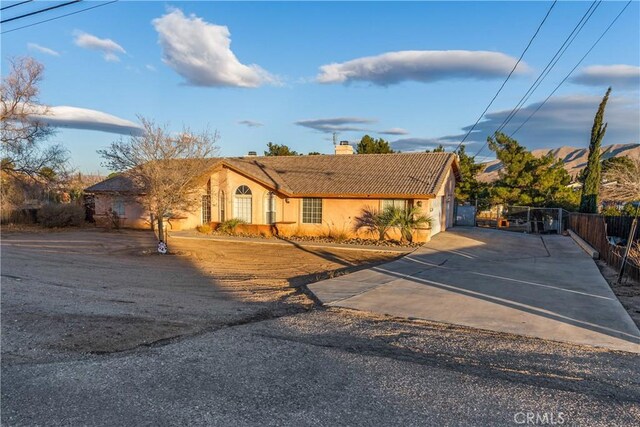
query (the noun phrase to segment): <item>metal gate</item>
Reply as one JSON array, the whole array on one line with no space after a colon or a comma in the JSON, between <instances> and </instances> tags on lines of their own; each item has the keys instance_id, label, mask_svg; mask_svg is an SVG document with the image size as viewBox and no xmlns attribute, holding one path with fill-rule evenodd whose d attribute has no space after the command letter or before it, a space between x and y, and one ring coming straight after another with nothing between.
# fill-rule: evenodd
<instances>
[{"instance_id":1,"label":"metal gate","mask_svg":"<svg viewBox=\"0 0 640 427\"><path fill-rule=\"evenodd\" d=\"M455 212L455 226L476 226L476 207L469 205L457 205Z\"/></svg>"}]
</instances>

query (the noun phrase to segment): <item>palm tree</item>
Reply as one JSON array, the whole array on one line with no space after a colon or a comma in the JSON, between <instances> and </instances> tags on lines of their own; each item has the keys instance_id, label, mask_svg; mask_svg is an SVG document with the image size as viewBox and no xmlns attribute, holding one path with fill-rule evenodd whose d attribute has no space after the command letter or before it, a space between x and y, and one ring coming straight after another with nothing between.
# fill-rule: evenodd
<instances>
[{"instance_id":1,"label":"palm tree","mask_svg":"<svg viewBox=\"0 0 640 427\"><path fill-rule=\"evenodd\" d=\"M429 225L430 226L433 219L422 214L420 209L416 206L403 209L395 208L390 208L391 221L391 225L399 228L402 238L410 243L412 242L413 236L413 232L415 229Z\"/></svg>"},{"instance_id":2,"label":"palm tree","mask_svg":"<svg viewBox=\"0 0 640 427\"><path fill-rule=\"evenodd\" d=\"M369 233L373 235L377 235L380 241L384 240L387 232L393 225L393 219L395 215L395 211L392 207L388 207L381 212L376 209L371 207L363 208L361 215L356 217L355 218L354 230L357 231L364 229Z\"/></svg>"}]
</instances>

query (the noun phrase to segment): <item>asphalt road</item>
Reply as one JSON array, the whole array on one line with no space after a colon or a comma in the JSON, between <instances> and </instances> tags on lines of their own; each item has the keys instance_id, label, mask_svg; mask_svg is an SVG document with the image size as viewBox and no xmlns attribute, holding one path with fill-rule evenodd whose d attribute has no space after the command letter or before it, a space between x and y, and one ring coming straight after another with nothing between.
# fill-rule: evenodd
<instances>
[{"instance_id":1,"label":"asphalt road","mask_svg":"<svg viewBox=\"0 0 640 427\"><path fill-rule=\"evenodd\" d=\"M496 425L525 425L527 418L567 425L640 425L640 359L637 355L428 322L414 322L339 309L310 308L298 291L279 299L253 298L198 271L181 258L141 255L150 242L147 235L69 234L35 236L11 235L2 240L2 425Z\"/></svg>"}]
</instances>

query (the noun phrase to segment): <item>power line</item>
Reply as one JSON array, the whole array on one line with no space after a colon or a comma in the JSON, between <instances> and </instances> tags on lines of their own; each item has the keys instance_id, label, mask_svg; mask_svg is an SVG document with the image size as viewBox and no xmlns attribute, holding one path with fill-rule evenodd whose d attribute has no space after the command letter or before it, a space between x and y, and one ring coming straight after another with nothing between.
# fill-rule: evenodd
<instances>
[{"instance_id":1,"label":"power line","mask_svg":"<svg viewBox=\"0 0 640 427\"><path fill-rule=\"evenodd\" d=\"M503 130L516 115L520 112L521 108L539 87L553 69L560 59L575 40L586 24L603 1L593 1L590 6L565 40L527 91L494 133L495 134Z\"/></svg>"},{"instance_id":2,"label":"power line","mask_svg":"<svg viewBox=\"0 0 640 427\"><path fill-rule=\"evenodd\" d=\"M627 8L631 4L632 0L629 0L623 8L609 25L600 36L592 45L589 49L572 69L555 88L550 94L527 118L514 132L510 134L510 137L514 136L542 107L560 87L571 75L584 60L606 34L619 18Z\"/></svg>"},{"instance_id":3,"label":"power line","mask_svg":"<svg viewBox=\"0 0 640 427\"><path fill-rule=\"evenodd\" d=\"M34 0L27 0L25 1L19 2L11 5L0 8L0 11L4 11L4 10L8 9L28 3Z\"/></svg>"},{"instance_id":4,"label":"power line","mask_svg":"<svg viewBox=\"0 0 640 427\"><path fill-rule=\"evenodd\" d=\"M0 24L2 24L35 15L66 6L83 1L81 0L74 0L68 2L52 6L42 9L17 16L0 21Z\"/></svg>"},{"instance_id":5,"label":"power line","mask_svg":"<svg viewBox=\"0 0 640 427\"><path fill-rule=\"evenodd\" d=\"M496 93L482 113L477 120L464 137L453 152L457 152L460 147L475 128L479 122L484 116L504 87L514 72L539 32L543 24L544 24L558 0L554 0L552 4L541 22L514 66Z\"/></svg>"},{"instance_id":6,"label":"power line","mask_svg":"<svg viewBox=\"0 0 640 427\"><path fill-rule=\"evenodd\" d=\"M113 0L108 2L100 4L62 15L48 19L40 21L30 24L19 27L9 30L1 32L0 34L3 34L11 32L30 27L44 23L59 19L65 17L73 15L93 9L117 2L119 0Z\"/></svg>"},{"instance_id":7,"label":"power line","mask_svg":"<svg viewBox=\"0 0 640 427\"><path fill-rule=\"evenodd\" d=\"M522 107L539 87L549 74L566 51L571 45L601 3L601 1L594 0L589 7L560 47L556 52L536 79L519 101L503 121L493 134L494 135L503 130L514 117L520 112ZM473 157L475 159L486 147L489 141L485 141L483 145L477 150Z\"/></svg>"}]
</instances>

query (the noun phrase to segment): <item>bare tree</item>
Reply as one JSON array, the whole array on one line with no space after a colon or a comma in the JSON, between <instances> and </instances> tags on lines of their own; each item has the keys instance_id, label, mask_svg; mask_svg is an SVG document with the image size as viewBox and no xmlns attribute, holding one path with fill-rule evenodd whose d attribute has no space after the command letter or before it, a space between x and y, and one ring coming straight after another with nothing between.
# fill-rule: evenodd
<instances>
[{"instance_id":1,"label":"bare tree","mask_svg":"<svg viewBox=\"0 0 640 427\"><path fill-rule=\"evenodd\" d=\"M44 66L33 58L27 57L21 57L11 61L9 74L3 78L0 88L0 110L2 153L2 160L1 165L2 171L8 174L43 178L48 179L52 171L57 172L61 171L68 159L67 151L60 144L43 145L44 141L54 134L54 130L36 117L49 114L48 108L39 102L39 84L43 78Z\"/></svg>"},{"instance_id":2,"label":"bare tree","mask_svg":"<svg viewBox=\"0 0 640 427\"><path fill-rule=\"evenodd\" d=\"M157 224L160 241L164 241L164 219L176 214L193 211L201 188L206 182L205 173L212 163L212 158L218 151L217 143L218 133L207 130L197 134L185 127L178 135L169 131L167 125L159 125L151 120L139 116L144 132L142 136L132 136L113 142L108 150L99 150L98 153L105 159L104 166L125 173L137 189L135 197L147 208L152 218L152 224Z\"/></svg>"},{"instance_id":3,"label":"bare tree","mask_svg":"<svg viewBox=\"0 0 640 427\"><path fill-rule=\"evenodd\" d=\"M604 173L603 176L605 182L601 189L602 199L607 200L625 202L640 201L640 158L629 158L629 161L612 164Z\"/></svg>"}]
</instances>

